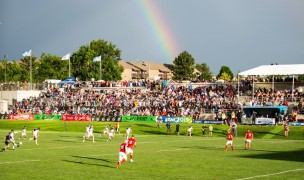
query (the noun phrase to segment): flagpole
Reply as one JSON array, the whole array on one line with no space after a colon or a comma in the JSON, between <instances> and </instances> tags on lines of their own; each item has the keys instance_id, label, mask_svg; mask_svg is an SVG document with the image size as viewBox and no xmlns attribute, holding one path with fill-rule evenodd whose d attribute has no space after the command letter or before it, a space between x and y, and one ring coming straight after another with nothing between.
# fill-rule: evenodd
<instances>
[{"instance_id":1,"label":"flagpole","mask_svg":"<svg viewBox=\"0 0 304 180\"><path fill-rule=\"evenodd\" d=\"M100 80L102 80L102 76L101 67L101 59L100 61Z\"/></svg>"},{"instance_id":2,"label":"flagpole","mask_svg":"<svg viewBox=\"0 0 304 180\"><path fill-rule=\"evenodd\" d=\"M70 70L70 56L69 59L69 77L71 77Z\"/></svg>"}]
</instances>

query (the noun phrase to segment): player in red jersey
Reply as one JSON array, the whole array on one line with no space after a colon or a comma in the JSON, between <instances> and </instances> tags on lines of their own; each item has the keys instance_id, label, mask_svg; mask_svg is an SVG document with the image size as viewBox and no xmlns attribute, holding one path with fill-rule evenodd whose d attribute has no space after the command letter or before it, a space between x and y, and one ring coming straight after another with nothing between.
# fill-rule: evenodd
<instances>
[{"instance_id":1,"label":"player in red jersey","mask_svg":"<svg viewBox=\"0 0 304 180\"><path fill-rule=\"evenodd\" d=\"M128 143L127 145L127 142L129 141L125 140L120 146L119 157L119 159L117 163L117 170L121 165L121 164L125 163L127 160L127 156L126 152Z\"/></svg>"},{"instance_id":2,"label":"player in red jersey","mask_svg":"<svg viewBox=\"0 0 304 180\"><path fill-rule=\"evenodd\" d=\"M250 150L251 141L253 140L253 134L248 128L245 135L245 150Z\"/></svg>"},{"instance_id":3,"label":"player in red jersey","mask_svg":"<svg viewBox=\"0 0 304 180\"><path fill-rule=\"evenodd\" d=\"M133 159L133 150L136 146L136 141L134 137L134 135L132 135L131 138L128 139L127 152L127 156L129 153L130 157L130 161L131 163L134 162Z\"/></svg>"},{"instance_id":4,"label":"player in red jersey","mask_svg":"<svg viewBox=\"0 0 304 180\"><path fill-rule=\"evenodd\" d=\"M231 134L230 127L227 132L228 132L227 136L227 140L224 151L226 152L228 148L228 146L229 144L232 150L233 151L234 151L233 140L233 135Z\"/></svg>"}]
</instances>

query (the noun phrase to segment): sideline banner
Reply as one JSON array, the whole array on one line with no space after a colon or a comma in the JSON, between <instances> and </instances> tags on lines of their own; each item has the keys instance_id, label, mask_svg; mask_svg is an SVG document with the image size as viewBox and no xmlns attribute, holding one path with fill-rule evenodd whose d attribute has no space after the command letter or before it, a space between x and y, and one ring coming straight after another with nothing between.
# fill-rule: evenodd
<instances>
[{"instance_id":1,"label":"sideline banner","mask_svg":"<svg viewBox=\"0 0 304 180\"><path fill-rule=\"evenodd\" d=\"M193 123L196 124L222 124L222 121L214 120L194 120Z\"/></svg>"},{"instance_id":2,"label":"sideline banner","mask_svg":"<svg viewBox=\"0 0 304 180\"><path fill-rule=\"evenodd\" d=\"M8 119L8 114L0 114L0 120L3 120Z\"/></svg>"},{"instance_id":3,"label":"sideline banner","mask_svg":"<svg viewBox=\"0 0 304 180\"><path fill-rule=\"evenodd\" d=\"M62 115L54 114L38 114L34 115L34 120L60 120L62 119L61 116Z\"/></svg>"},{"instance_id":4,"label":"sideline banner","mask_svg":"<svg viewBox=\"0 0 304 180\"><path fill-rule=\"evenodd\" d=\"M66 115L62 115L62 120L65 121L91 121L92 117L92 115L72 115L64 114Z\"/></svg>"},{"instance_id":5,"label":"sideline banner","mask_svg":"<svg viewBox=\"0 0 304 180\"><path fill-rule=\"evenodd\" d=\"M263 125L274 125L275 123L275 118L256 118L255 124L260 125L258 124Z\"/></svg>"},{"instance_id":6,"label":"sideline banner","mask_svg":"<svg viewBox=\"0 0 304 180\"><path fill-rule=\"evenodd\" d=\"M292 126L304 126L304 122L290 122L289 125Z\"/></svg>"},{"instance_id":7,"label":"sideline banner","mask_svg":"<svg viewBox=\"0 0 304 180\"><path fill-rule=\"evenodd\" d=\"M155 123L156 121L156 116L122 116L122 122L151 122Z\"/></svg>"},{"instance_id":8,"label":"sideline banner","mask_svg":"<svg viewBox=\"0 0 304 180\"><path fill-rule=\"evenodd\" d=\"M8 117L8 119L15 120L34 120L34 115L32 114L9 114Z\"/></svg>"},{"instance_id":9,"label":"sideline banner","mask_svg":"<svg viewBox=\"0 0 304 180\"><path fill-rule=\"evenodd\" d=\"M94 116L96 115L92 116L92 121L103 122L121 122L122 120L123 119L119 116Z\"/></svg>"},{"instance_id":10,"label":"sideline banner","mask_svg":"<svg viewBox=\"0 0 304 180\"><path fill-rule=\"evenodd\" d=\"M162 121L163 123L167 123L167 121L171 122L172 123L192 123L192 117L190 116L184 116L180 117L176 116L170 117L172 116L162 116Z\"/></svg>"}]
</instances>

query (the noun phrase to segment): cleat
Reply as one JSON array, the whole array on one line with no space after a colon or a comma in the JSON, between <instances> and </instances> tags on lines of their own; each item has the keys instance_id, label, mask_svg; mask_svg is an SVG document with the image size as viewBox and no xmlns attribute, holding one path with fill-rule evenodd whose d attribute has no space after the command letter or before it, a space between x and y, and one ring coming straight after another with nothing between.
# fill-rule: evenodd
<instances>
[{"instance_id":1,"label":"cleat","mask_svg":"<svg viewBox=\"0 0 304 180\"><path fill-rule=\"evenodd\" d=\"M130 161L132 164L134 162L132 158Z\"/></svg>"}]
</instances>

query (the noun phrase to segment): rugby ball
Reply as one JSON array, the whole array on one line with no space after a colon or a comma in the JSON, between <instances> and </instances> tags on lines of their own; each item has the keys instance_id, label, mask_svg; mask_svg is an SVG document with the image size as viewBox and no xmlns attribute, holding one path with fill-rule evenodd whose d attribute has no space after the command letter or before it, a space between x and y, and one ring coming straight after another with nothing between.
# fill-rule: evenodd
<instances>
[{"instance_id":1,"label":"rugby ball","mask_svg":"<svg viewBox=\"0 0 304 180\"><path fill-rule=\"evenodd\" d=\"M22 142L19 142L19 145L22 145Z\"/></svg>"}]
</instances>

